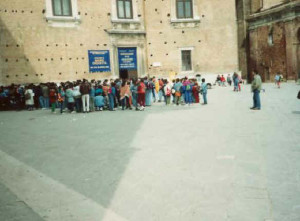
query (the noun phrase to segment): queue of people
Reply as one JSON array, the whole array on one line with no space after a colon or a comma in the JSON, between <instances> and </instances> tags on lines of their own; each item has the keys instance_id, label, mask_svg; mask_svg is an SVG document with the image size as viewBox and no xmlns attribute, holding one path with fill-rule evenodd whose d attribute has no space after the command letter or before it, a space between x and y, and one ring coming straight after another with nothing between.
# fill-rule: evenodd
<instances>
[{"instance_id":1,"label":"queue of people","mask_svg":"<svg viewBox=\"0 0 300 221\"><path fill-rule=\"evenodd\" d=\"M150 78L145 78L125 80L120 79L99 81L92 80L91 82L85 79L72 82L63 82L59 84L53 83L42 83L37 85L29 84L25 86L13 84L7 87L0 86L0 106L1 110L21 110L26 109L30 111L37 109L41 109L45 110L50 109L52 113L56 113L56 109L59 108L60 112L80 113L81 112L86 113L105 110L114 111L118 109L126 110L127 109L144 110L146 106L151 106L153 102L163 102L167 105L173 104L176 105L188 105L200 103L200 96L203 95L203 104L207 104L207 85L204 78L199 86L196 79L191 79L185 78L173 80Z\"/></svg>"}]
</instances>

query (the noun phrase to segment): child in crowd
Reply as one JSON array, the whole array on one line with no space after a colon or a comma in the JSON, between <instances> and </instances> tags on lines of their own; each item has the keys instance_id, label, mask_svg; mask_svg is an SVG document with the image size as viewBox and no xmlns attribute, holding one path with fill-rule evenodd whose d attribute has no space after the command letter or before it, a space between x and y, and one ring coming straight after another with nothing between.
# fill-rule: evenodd
<instances>
[{"instance_id":1,"label":"child in crowd","mask_svg":"<svg viewBox=\"0 0 300 221\"><path fill-rule=\"evenodd\" d=\"M176 79L176 81L174 85L175 95L175 99L174 97L175 101L175 104L178 105L179 105L180 99L181 101L181 92L182 84L179 79Z\"/></svg>"},{"instance_id":2,"label":"child in crowd","mask_svg":"<svg viewBox=\"0 0 300 221\"><path fill-rule=\"evenodd\" d=\"M131 106L130 101L131 93L130 88L126 81L123 81L120 89L120 97L122 106L122 110L124 110L125 109L125 105L126 105L126 109L128 109L129 107L130 111L132 109Z\"/></svg>"},{"instance_id":3,"label":"child in crowd","mask_svg":"<svg viewBox=\"0 0 300 221\"><path fill-rule=\"evenodd\" d=\"M206 85L205 80L203 77L201 86L201 90L203 97L203 99L204 103L202 104L206 105L207 103L207 83Z\"/></svg>"},{"instance_id":4,"label":"child in crowd","mask_svg":"<svg viewBox=\"0 0 300 221\"><path fill-rule=\"evenodd\" d=\"M141 78L138 84L138 103L140 106L140 110L144 110L145 108L145 86L143 78L142 80Z\"/></svg>"},{"instance_id":5,"label":"child in crowd","mask_svg":"<svg viewBox=\"0 0 300 221\"><path fill-rule=\"evenodd\" d=\"M63 113L64 103L65 98L65 94L64 90L62 86L59 86L58 92L58 96L57 99L60 106L60 111L61 115Z\"/></svg>"},{"instance_id":6,"label":"child in crowd","mask_svg":"<svg viewBox=\"0 0 300 221\"><path fill-rule=\"evenodd\" d=\"M68 89L66 91L67 105L70 112L71 113L75 113L74 108L75 102L73 89L73 85L71 83L68 87Z\"/></svg>"},{"instance_id":7,"label":"child in crowd","mask_svg":"<svg viewBox=\"0 0 300 221\"><path fill-rule=\"evenodd\" d=\"M165 97L166 101L166 105L169 105L170 104L171 96L171 84L170 82L166 80L166 84L164 88Z\"/></svg>"},{"instance_id":8,"label":"child in crowd","mask_svg":"<svg viewBox=\"0 0 300 221\"><path fill-rule=\"evenodd\" d=\"M31 86L27 86L29 87L26 87L25 91L24 95L25 93L25 101L27 108L27 110L31 111L33 110L34 102L34 98L35 94L34 94Z\"/></svg>"},{"instance_id":9,"label":"child in crowd","mask_svg":"<svg viewBox=\"0 0 300 221\"><path fill-rule=\"evenodd\" d=\"M77 82L73 88L73 96L75 100L75 104L76 110L77 113L81 112L81 108L82 104L81 106L82 103L80 89L79 83Z\"/></svg>"},{"instance_id":10,"label":"child in crowd","mask_svg":"<svg viewBox=\"0 0 300 221\"><path fill-rule=\"evenodd\" d=\"M278 72L275 77L275 84L276 84L278 88L280 88L280 84L281 80L280 72Z\"/></svg>"},{"instance_id":11,"label":"child in crowd","mask_svg":"<svg viewBox=\"0 0 300 221\"><path fill-rule=\"evenodd\" d=\"M232 79L229 73L227 77L227 82L230 87L232 84Z\"/></svg>"},{"instance_id":12,"label":"child in crowd","mask_svg":"<svg viewBox=\"0 0 300 221\"><path fill-rule=\"evenodd\" d=\"M185 103L189 105L192 103L192 96L191 98L192 87L191 83L187 77L186 76L184 83L183 81L183 86L185 89L185 93L184 91L185 97Z\"/></svg>"},{"instance_id":13,"label":"child in crowd","mask_svg":"<svg viewBox=\"0 0 300 221\"><path fill-rule=\"evenodd\" d=\"M49 95L49 99L51 107L51 112L54 113L55 113L56 104L57 100L57 95L55 89L56 88L51 87L53 88L50 88Z\"/></svg>"},{"instance_id":14,"label":"child in crowd","mask_svg":"<svg viewBox=\"0 0 300 221\"><path fill-rule=\"evenodd\" d=\"M194 99L196 101L193 103L199 103L200 102L199 95L200 90L199 86L197 82L195 82L195 83L192 90Z\"/></svg>"},{"instance_id":15,"label":"child in crowd","mask_svg":"<svg viewBox=\"0 0 300 221\"><path fill-rule=\"evenodd\" d=\"M95 101L95 110L98 111L102 111L105 105L105 101L103 95L102 97L102 93L97 94L96 92Z\"/></svg>"}]
</instances>

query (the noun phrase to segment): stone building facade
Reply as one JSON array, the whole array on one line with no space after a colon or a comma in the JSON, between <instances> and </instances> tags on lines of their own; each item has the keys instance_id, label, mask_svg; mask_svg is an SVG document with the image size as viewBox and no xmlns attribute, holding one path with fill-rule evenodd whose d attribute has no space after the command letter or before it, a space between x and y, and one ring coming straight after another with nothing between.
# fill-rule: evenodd
<instances>
[{"instance_id":1,"label":"stone building facade","mask_svg":"<svg viewBox=\"0 0 300 221\"><path fill-rule=\"evenodd\" d=\"M238 1L239 13L238 12L239 30L239 56L241 65L241 69L245 70L244 73L248 73L248 79L251 79L251 71L255 69L260 73L264 81L273 81L276 73L280 73L287 80L292 80L294 81L300 79L300 8L300 0L245 0L243 1Z\"/></svg>"},{"instance_id":2,"label":"stone building facade","mask_svg":"<svg viewBox=\"0 0 300 221\"><path fill-rule=\"evenodd\" d=\"M231 72L239 70L238 60L237 29L235 0L227 0L225 4L220 0L89 0L0 0L0 84L21 83L56 82L86 78L87 79L100 79L107 78L164 75L169 76L170 72L180 75L194 75L198 73L210 73Z\"/></svg>"},{"instance_id":3,"label":"stone building facade","mask_svg":"<svg viewBox=\"0 0 300 221\"><path fill-rule=\"evenodd\" d=\"M250 79L251 70L256 69L261 73L265 81L273 80L275 74L280 71L286 79L294 80L298 78L300 58L299 51L299 0L225 0L184 0L37 0L0 0L0 84L59 81L75 80L84 78L89 79L98 79L124 77L159 76L168 76L173 73L183 76L205 73L228 73L240 70L244 78Z\"/></svg>"}]
</instances>

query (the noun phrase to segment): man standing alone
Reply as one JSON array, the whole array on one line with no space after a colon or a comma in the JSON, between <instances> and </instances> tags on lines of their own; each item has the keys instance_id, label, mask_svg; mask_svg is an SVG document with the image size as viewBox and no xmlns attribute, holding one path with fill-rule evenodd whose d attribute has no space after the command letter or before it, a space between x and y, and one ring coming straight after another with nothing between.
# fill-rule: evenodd
<instances>
[{"instance_id":1,"label":"man standing alone","mask_svg":"<svg viewBox=\"0 0 300 221\"><path fill-rule=\"evenodd\" d=\"M253 94L253 107L249 109L256 110L260 110L261 108L260 97L260 93L262 85L262 81L260 76L256 70L252 72L253 76L253 80L251 86L251 87Z\"/></svg>"}]
</instances>

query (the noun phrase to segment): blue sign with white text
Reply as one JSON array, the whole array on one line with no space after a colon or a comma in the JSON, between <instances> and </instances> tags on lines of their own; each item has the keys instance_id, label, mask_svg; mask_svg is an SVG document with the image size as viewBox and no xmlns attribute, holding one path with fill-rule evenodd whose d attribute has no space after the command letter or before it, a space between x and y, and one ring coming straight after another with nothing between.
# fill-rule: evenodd
<instances>
[{"instance_id":1,"label":"blue sign with white text","mask_svg":"<svg viewBox=\"0 0 300 221\"><path fill-rule=\"evenodd\" d=\"M137 55L136 48L118 48L119 67L120 70L124 69L129 70L137 70Z\"/></svg>"},{"instance_id":2,"label":"blue sign with white text","mask_svg":"<svg viewBox=\"0 0 300 221\"><path fill-rule=\"evenodd\" d=\"M91 73L96 72L109 72L111 71L110 64L110 55L109 50L90 50L88 51L89 57L89 70Z\"/></svg>"}]
</instances>

